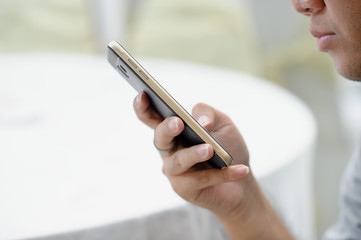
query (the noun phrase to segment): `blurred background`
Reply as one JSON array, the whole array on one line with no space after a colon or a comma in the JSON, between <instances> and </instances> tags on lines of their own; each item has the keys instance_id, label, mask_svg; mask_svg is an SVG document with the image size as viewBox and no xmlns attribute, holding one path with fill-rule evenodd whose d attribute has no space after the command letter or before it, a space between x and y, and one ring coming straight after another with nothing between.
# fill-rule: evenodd
<instances>
[{"instance_id":1,"label":"blurred background","mask_svg":"<svg viewBox=\"0 0 361 240\"><path fill-rule=\"evenodd\" d=\"M0 0L0 54L35 54L43 52L72 53L87 55L104 55L106 44L112 40L120 41L136 56L156 57L198 62L214 66L247 72L271 81L291 91L305 102L316 117L319 131L314 168L315 219L318 237L337 219L339 182L344 168L358 139L360 128L357 123L361 122L360 100L361 88L357 84L341 79L333 70L331 61L326 55L317 51L315 41L308 32L308 20L293 11L289 0L273 0L265 1L243 0L20 0Z\"/></svg>"}]
</instances>

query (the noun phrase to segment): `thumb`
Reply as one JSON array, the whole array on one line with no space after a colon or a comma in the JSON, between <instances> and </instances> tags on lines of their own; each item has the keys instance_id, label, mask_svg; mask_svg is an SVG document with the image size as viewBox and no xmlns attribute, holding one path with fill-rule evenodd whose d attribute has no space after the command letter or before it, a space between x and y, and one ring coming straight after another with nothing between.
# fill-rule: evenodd
<instances>
[{"instance_id":1,"label":"thumb","mask_svg":"<svg viewBox=\"0 0 361 240\"><path fill-rule=\"evenodd\" d=\"M202 103L199 103L195 105L192 110L192 114L193 116L200 125L204 128L209 131L213 126L215 121L215 114L214 109L210 106L206 104Z\"/></svg>"},{"instance_id":2,"label":"thumb","mask_svg":"<svg viewBox=\"0 0 361 240\"><path fill-rule=\"evenodd\" d=\"M199 103L193 107L192 113L193 117L197 120L200 125L208 131L216 131L216 130L221 128L226 125L232 123L232 122L228 116L212 107L206 104L202 103Z\"/></svg>"}]
</instances>

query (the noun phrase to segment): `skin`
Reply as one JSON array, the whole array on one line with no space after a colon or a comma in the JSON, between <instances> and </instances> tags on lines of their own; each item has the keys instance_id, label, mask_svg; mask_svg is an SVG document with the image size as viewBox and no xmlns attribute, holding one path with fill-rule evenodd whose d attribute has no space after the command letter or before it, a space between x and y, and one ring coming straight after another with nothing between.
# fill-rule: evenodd
<instances>
[{"instance_id":1,"label":"skin","mask_svg":"<svg viewBox=\"0 0 361 240\"><path fill-rule=\"evenodd\" d=\"M338 72L346 78L360 81L361 79L360 73L361 69L361 2L358 0L349 0L345 1L333 0L309 0L305 1L297 0L291 0L296 11L310 17L311 21L310 28L311 33L317 37L321 34L327 33L331 34L331 39L329 43L326 47L318 50L326 52L331 56Z\"/></svg>"},{"instance_id":2,"label":"skin","mask_svg":"<svg viewBox=\"0 0 361 240\"><path fill-rule=\"evenodd\" d=\"M210 145L204 144L186 148L180 146L175 152L161 155L163 160L163 172L168 178L175 192L187 201L210 210L219 218L225 227L231 239L238 239L241 234L244 239L291 239L290 235L264 196L248 166L249 162L249 154L242 137L232 121L224 114L205 104L198 104L193 109L192 114L202 125L233 157L234 165L221 170L217 169L201 169L194 167L195 164L204 162L213 156L213 150ZM134 109L139 119L155 130L154 144L160 149L172 149L174 145L174 138L184 130L184 123L178 117L173 117L163 120L150 106L146 94L142 93L134 100Z\"/></svg>"},{"instance_id":3,"label":"skin","mask_svg":"<svg viewBox=\"0 0 361 240\"><path fill-rule=\"evenodd\" d=\"M180 146L173 152L161 155L163 162L163 172L169 180L174 190L187 201L210 210L219 218L231 239L294 239L283 224L262 193L249 167L249 154L245 142L230 118L221 112L205 104L199 104L194 107L192 114L201 124L235 159L233 165L224 169L201 169L193 166L207 160L212 156L213 150L210 145L204 144L186 148ZM342 1L338 0L292 0L293 7L297 11L309 17L311 21L310 31L318 40L317 44L320 50L328 53L333 59L337 70L345 77L356 80L361 80L361 14L361 0ZM159 149L172 149L174 145L174 138L180 134L184 128L183 122L179 118L175 117L164 119L151 108L146 94L142 93L137 96L134 102L134 109L139 119L149 126L154 129L154 142Z\"/></svg>"}]
</instances>

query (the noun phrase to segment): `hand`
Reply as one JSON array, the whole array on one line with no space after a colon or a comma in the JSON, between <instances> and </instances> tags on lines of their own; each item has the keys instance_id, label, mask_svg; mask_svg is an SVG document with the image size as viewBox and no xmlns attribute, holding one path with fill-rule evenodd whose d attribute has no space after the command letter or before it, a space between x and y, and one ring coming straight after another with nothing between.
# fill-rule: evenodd
<instances>
[{"instance_id":1,"label":"hand","mask_svg":"<svg viewBox=\"0 0 361 240\"><path fill-rule=\"evenodd\" d=\"M209 160L213 155L213 148L208 144L202 144L186 148L182 146L175 146L175 138L184 130L184 124L181 119L174 117L163 119L150 105L146 94L142 93L138 95L134 102L134 109L139 119L155 130L154 143L159 149L172 149L169 153L161 154L163 161L163 172L168 178L174 190L187 201L208 209L214 213L222 223L231 239L293 239L261 191L249 168L249 153L242 137L232 121L224 114L205 104L199 104L195 106L192 113L194 117L233 157L233 165L223 169L201 169L194 166Z\"/></svg>"},{"instance_id":2,"label":"hand","mask_svg":"<svg viewBox=\"0 0 361 240\"><path fill-rule=\"evenodd\" d=\"M201 169L194 167L197 163L205 162L213 156L213 148L208 144L203 144L186 148L179 146L174 152L161 155L163 160L163 172L168 178L174 190L182 197L186 200L202 207L208 208L217 215L228 215L234 213L234 209L241 210L244 202L244 192L251 177L248 166L249 162L249 156L247 148L241 135L229 117L207 105L203 104L199 104L194 107L192 114L195 119L230 153L233 158L233 165L222 170L216 169ZM160 149L172 149L174 146L174 138L180 134L184 129L184 125L181 119L174 117L163 119L149 104L148 97L144 93L137 96L134 102L134 109L139 119L155 130L154 144Z\"/></svg>"}]
</instances>

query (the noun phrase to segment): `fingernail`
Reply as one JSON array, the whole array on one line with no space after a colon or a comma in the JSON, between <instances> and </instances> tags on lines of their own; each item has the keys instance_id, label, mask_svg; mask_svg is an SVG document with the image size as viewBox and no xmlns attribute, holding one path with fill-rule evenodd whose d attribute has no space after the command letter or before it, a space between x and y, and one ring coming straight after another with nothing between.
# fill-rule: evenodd
<instances>
[{"instance_id":1,"label":"fingernail","mask_svg":"<svg viewBox=\"0 0 361 240\"><path fill-rule=\"evenodd\" d=\"M198 123L202 126L204 127L205 126L208 124L209 124L210 121L208 117L204 115L200 116L198 119Z\"/></svg>"},{"instance_id":2,"label":"fingernail","mask_svg":"<svg viewBox=\"0 0 361 240\"><path fill-rule=\"evenodd\" d=\"M139 93L136 98L136 102L138 105L141 101L141 99L142 93Z\"/></svg>"},{"instance_id":3,"label":"fingernail","mask_svg":"<svg viewBox=\"0 0 361 240\"><path fill-rule=\"evenodd\" d=\"M200 146L197 150L197 152L200 157L204 157L208 156L209 150L209 145L204 145Z\"/></svg>"},{"instance_id":4,"label":"fingernail","mask_svg":"<svg viewBox=\"0 0 361 240\"><path fill-rule=\"evenodd\" d=\"M249 167L245 166L240 166L236 168L235 171L236 175L239 176L244 176L248 174L249 172Z\"/></svg>"},{"instance_id":5,"label":"fingernail","mask_svg":"<svg viewBox=\"0 0 361 240\"><path fill-rule=\"evenodd\" d=\"M177 120L178 119L174 118L170 120L168 125L169 129L175 132L179 129L178 128Z\"/></svg>"}]
</instances>

